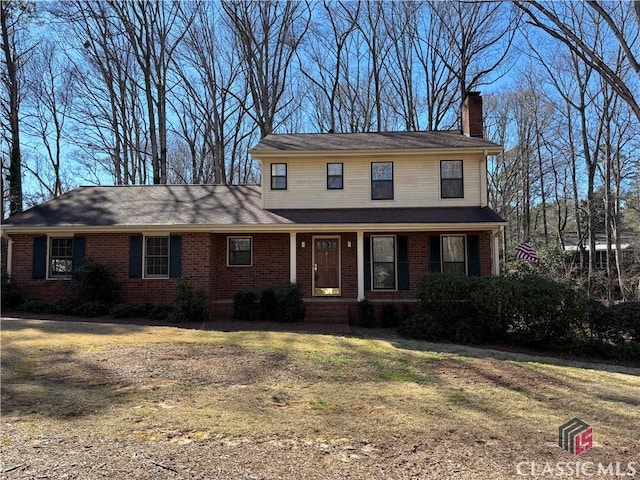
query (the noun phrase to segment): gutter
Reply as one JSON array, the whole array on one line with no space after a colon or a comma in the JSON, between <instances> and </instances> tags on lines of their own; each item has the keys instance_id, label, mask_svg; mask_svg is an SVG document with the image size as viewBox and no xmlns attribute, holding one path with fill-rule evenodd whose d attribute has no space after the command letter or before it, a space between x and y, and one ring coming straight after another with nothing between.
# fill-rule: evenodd
<instances>
[{"instance_id":1,"label":"gutter","mask_svg":"<svg viewBox=\"0 0 640 480\"><path fill-rule=\"evenodd\" d=\"M314 232L368 231L379 232L405 231L409 232L420 231L443 231L488 230L507 225L507 222L485 222L457 223L377 223L369 224L349 223L321 224L317 223L309 224L286 223L280 224L243 224L207 225L124 225L102 226L71 225L59 226L4 226L2 236L10 238L7 233L16 234L45 234L96 233L143 233L147 232L216 233L265 232L265 233Z\"/></svg>"}]
</instances>

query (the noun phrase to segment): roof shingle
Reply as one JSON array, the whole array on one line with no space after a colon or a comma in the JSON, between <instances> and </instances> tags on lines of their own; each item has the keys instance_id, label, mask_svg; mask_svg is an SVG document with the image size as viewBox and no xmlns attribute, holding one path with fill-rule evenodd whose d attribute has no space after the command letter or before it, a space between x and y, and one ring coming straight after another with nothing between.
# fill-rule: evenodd
<instances>
[{"instance_id":1,"label":"roof shingle","mask_svg":"<svg viewBox=\"0 0 640 480\"><path fill-rule=\"evenodd\" d=\"M3 224L10 229L22 227L127 227L152 226L163 228L186 226L241 226L339 224L414 224L465 223L503 223L503 219L489 208L477 207L366 208L322 209L283 209L263 210L261 203L261 189L257 186L169 185L149 186L108 186L82 187L8 218Z\"/></svg>"},{"instance_id":2,"label":"roof shingle","mask_svg":"<svg viewBox=\"0 0 640 480\"><path fill-rule=\"evenodd\" d=\"M252 155L267 152L331 151L364 150L411 150L465 148L500 148L500 146L486 139L466 136L459 132L447 131L428 131L424 132L396 132L360 133L280 134L266 135L251 151Z\"/></svg>"}]
</instances>

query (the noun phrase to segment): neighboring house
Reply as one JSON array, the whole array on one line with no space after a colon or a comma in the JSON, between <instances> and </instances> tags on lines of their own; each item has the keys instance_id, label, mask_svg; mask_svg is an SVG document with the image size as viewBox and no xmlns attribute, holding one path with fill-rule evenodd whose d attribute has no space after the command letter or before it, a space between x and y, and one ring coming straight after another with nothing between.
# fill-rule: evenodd
<instances>
[{"instance_id":1,"label":"neighboring house","mask_svg":"<svg viewBox=\"0 0 640 480\"><path fill-rule=\"evenodd\" d=\"M87 256L112 267L122 287L123 301L159 304L171 303L175 289L173 278L187 277L193 286L207 293L213 315L231 315L233 294L240 290L257 291L289 282L299 283L307 308L307 317L346 319L357 311L357 300L366 298L379 304L415 302L419 278L428 273L446 271L485 276L499 273L498 242L505 221L487 206L487 156L501 152L502 147L482 138L482 104L479 94L472 94L463 111L463 132L422 132L268 135L251 150L252 157L262 162L262 186L187 185L83 187L6 219L1 233L9 242L8 266L13 279L27 296L52 301L64 297L73 268Z\"/></svg>"},{"instance_id":2,"label":"neighboring house","mask_svg":"<svg viewBox=\"0 0 640 480\"><path fill-rule=\"evenodd\" d=\"M638 263L638 251L634 246L637 236L630 233L622 233L620 236L621 267L628 267ZM564 244L564 249L567 254L566 261L575 265L580 265L580 257L581 253L577 233L567 233L563 236ZM595 233L595 263L596 269L605 270L607 267L607 239L605 233ZM584 251L582 252L584 265L588 265L589 251L588 239L583 239L583 245ZM614 241L611 246L612 256L612 266L615 266L615 256L617 251L617 247Z\"/></svg>"}]
</instances>

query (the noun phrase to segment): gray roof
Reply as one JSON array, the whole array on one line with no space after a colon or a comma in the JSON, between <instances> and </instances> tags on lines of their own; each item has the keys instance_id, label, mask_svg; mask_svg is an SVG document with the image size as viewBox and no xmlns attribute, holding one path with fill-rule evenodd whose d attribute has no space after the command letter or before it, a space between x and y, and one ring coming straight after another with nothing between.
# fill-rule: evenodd
<instances>
[{"instance_id":1,"label":"gray roof","mask_svg":"<svg viewBox=\"0 0 640 480\"><path fill-rule=\"evenodd\" d=\"M462 148L501 148L500 146L486 139L466 136L459 132L449 131L429 131L425 132L396 132L362 133L280 134L267 135L252 149L250 153L300 151L332 151L355 150L412 150Z\"/></svg>"},{"instance_id":2,"label":"gray roof","mask_svg":"<svg viewBox=\"0 0 640 480\"><path fill-rule=\"evenodd\" d=\"M501 223L505 221L489 208L475 207L374 208L316 209L283 209L263 210L261 204L261 189L257 186L169 185L149 186L105 186L81 187L23 212L10 217L3 222L5 227L99 227L154 226L161 227L190 226L205 226L313 224L353 224L460 223Z\"/></svg>"}]
</instances>

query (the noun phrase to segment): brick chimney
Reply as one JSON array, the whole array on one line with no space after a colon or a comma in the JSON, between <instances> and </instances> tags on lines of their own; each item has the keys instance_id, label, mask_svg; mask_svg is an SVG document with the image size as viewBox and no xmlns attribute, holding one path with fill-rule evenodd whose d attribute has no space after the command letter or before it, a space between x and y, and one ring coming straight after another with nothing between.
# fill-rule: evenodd
<instances>
[{"instance_id":1,"label":"brick chimney","mask_svg":"<svg viewBox=\"0 0 640 480\"><path fill-rule=\"evenodd\" d=\"M482 138L484 136L483 127L482 96L481 98L480 92L467 92L467 97L463 100L461 116L462 122L462 133L467 136L472 137L478 137Z\"/></svg>"}]
</instances>

